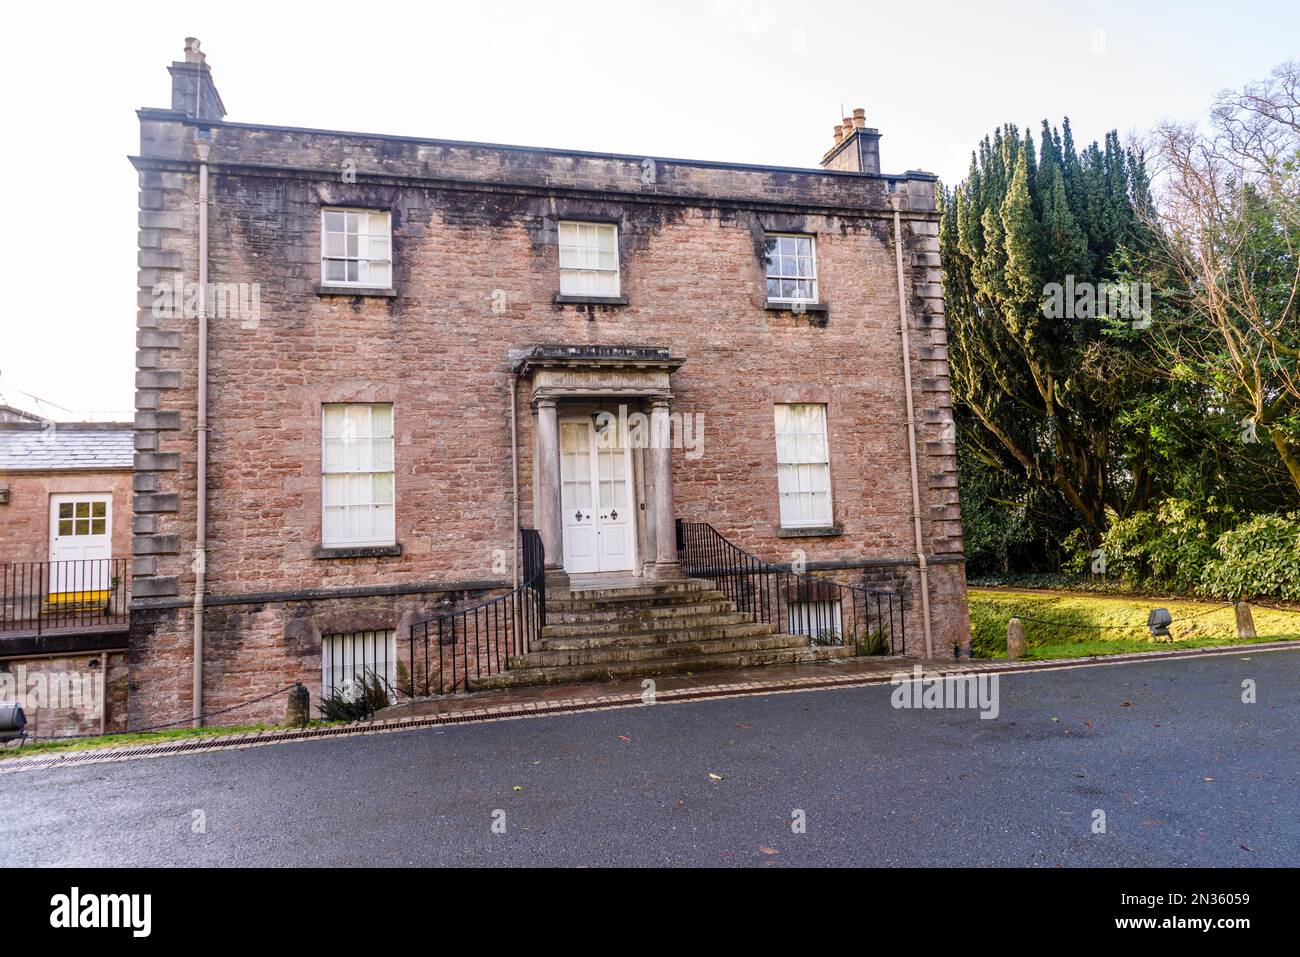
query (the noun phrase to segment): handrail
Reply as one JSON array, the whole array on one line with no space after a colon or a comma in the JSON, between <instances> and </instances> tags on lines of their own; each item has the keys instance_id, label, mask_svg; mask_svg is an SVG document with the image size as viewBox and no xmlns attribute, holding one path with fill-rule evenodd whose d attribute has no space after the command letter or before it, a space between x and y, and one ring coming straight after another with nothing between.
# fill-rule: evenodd
<instances>
[{"instance_id":1,"label":"handrail","mask_svg":"<svg viewBox=\"0 0 1300 957\"><path fill-rule=\"evenodd\" d=\"M729 541L707 522L687 522L677 519L679 561L685 574L714 581L720 591L741 611L750 614L754 621L771 623L791 634L806 634L814 644L854 645L867 654L900 653L906 648L905 619L902 596L896 592L846 584L789 569L764 560Z\"/></svg>"},{"instance_id":2,"label":"handrail","mask_svg":"<svg viewBox=\"0 0 1300 957\"><path fill-rule=\"evenodd\" d=\"M457 690L469 690L469 680L509 670L511 657L527 654L540 636L546 621L545 551L539 532L523 527L520 531L523 562L523 579L518 587L507 593L458 611L448 612L412 624L409 629L406 691L412 697L446 693Z\"/></svg>"}]
</instances>

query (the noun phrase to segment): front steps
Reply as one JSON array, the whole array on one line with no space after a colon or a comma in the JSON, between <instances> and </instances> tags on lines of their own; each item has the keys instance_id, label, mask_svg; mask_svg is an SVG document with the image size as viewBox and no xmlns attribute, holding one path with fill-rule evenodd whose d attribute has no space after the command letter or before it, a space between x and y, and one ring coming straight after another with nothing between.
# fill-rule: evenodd
<instances>
[{"instance_id":1,"label":"front steps","mask_svg":"<svg viewBox=\"0 0 1300 957\"><path fill-rule=\"evenodd\" d=\"M753 622L708 581L686 579L607 588L587 587L547 596L547 622L538 644L529 654L510 658L508 671L469 680L470 691L617 678L807 662L852 656L852 648L833 646L811 646L808 636L781 634L770 624Z\"/></svg>"}]
</instances>

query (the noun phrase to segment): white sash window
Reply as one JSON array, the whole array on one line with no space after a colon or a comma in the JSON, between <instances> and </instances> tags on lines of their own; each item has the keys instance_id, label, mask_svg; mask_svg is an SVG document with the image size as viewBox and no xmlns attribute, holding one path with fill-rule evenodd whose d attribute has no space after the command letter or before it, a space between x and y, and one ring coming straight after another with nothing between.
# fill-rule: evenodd
<instances>
[{"instance_id":1,"label":"white sash window","mask_svg":"<svg viewBox=\"0 0 1300 957\"><path fill-rule=\"evenodd\" d=\"M826 407L821 404L776 404L775 420L781 524L788 528L830 526L832 521L829 459L826 426Z\"/></svg>"},{"instance_id":2,"label":"white sash window","mask_svg":"<svg viewBox=\"0 0 1300 957\"><path fill-rule=\"evenodd\" d=\"M393 409L392 404L331 404L323 406L323 504L322 545L328 547L391 545L395 543L394 518L394 464Z\"/></svg>"}]
</instances>

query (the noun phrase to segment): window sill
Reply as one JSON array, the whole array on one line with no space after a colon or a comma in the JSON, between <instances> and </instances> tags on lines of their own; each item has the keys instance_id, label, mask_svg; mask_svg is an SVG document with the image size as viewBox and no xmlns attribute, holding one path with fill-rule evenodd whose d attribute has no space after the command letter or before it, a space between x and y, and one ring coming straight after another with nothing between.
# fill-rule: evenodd
<instances>
[{"instance_id":1,"label":"window sill","mask_svg":"<svg viewBox=\"0 0 1300 957\"><path fill-rule=\"evenodd\" d=\"M837 524L829 526L803 527L779 527L776 533L778 538L803 538L826 537L837 537L845 535L842 526Z\"/></svg>"},{"instance_id":2,"label":"window sill","mask_svg":"<svg viewBox=\"0 0 1300 957\"><path fill-rule=\"evenodd\" d=\"M378 297L397 297L397 292L392 288L369 287L338 285L319 284L316 288L317 295L322 296Z\"/></svg>"},{"instance_id":3,"label":"window sill","mask_svg":"<svg viewBox=\"0 0 1300 957\"><path fill-rule=\"evenodd\" d=\"M805 313L825 314L829 311L827 304L823 302L794 302L767 300L764 306L765 310L776 312Z\"/></svg>"},{"instance_id":4,"label":"window sill","mask_svg":"<svg viewBox=\"0 0 1300 957\"><path fill-rule=\"evenodd\" d=\"M313 557L320 560L365 558L372 557L394 557L402 555L402 547L399 543L391 545L332 547L317 547L313 553Z\"/></svg>"},{"instance_id":5,"label":"window sill","mask_svg":"<svg viewBox=\"0 0 1300 957\"><path fill-rule=\"evenodd\" d=\"M601 296L584 296L557 294L554 299L555 304L561 304L619 306L624 306L628 304L628 300L626 296L605 297Z\"/></svg>"}]
</instances>

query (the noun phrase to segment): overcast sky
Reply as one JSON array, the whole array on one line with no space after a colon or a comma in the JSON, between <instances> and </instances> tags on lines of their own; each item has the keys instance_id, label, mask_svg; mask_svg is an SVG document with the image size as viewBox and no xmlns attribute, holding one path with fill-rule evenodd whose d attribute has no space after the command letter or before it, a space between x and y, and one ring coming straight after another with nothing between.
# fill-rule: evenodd
<instances>
[{"instance_id":1,"label":"overcast sky","mask_svg":"<svg viewBox=\"0 0 1300 957\"><path fill-rule=\"evenodd\" d=\"M5 146L0 155L10 217L0 236L9 280L0 332L0 401L35 408L28 392L51 402L40 409L56 420L132 408L137 181L127 157L138 149L137 107L169 105L168 62L182 58L183 37L199 36L231 120L238 121L788 166L816 166L845 107L865 106L868 125L881 129L884 170L929 169L951 182L964 175L972 146L1002 121L1033 125L1069 114L1080 144L1116 127L1124 135L1167 117L1200 117L1216 91L1262 77L1277 63L1300 54L1300 4L1281 2L840 2L741 0L629 2L441 2L169 3L9 4L0 49Z\"/></svg>"}]
</instances>

